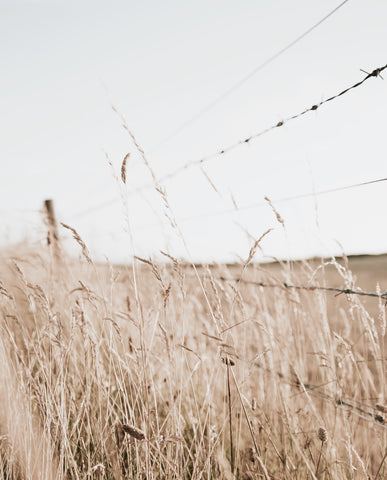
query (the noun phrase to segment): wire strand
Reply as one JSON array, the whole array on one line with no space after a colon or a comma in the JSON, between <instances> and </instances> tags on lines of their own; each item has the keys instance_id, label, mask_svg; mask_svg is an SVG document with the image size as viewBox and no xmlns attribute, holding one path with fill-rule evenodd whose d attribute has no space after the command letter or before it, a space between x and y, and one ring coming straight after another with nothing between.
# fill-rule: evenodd
<instances>
[{"instance_id":1,"label":"wire strand","mask_svg":"<svg viewBox=\"0 0 387 480\"><path fill-rule=\"evenodd\" d=\"M276 200L272 200L272 204L285 203L291 201L323 195L338 192L369 185L385 182L387 181L387 177L377 179L344 186L331 188L323 190L290 196L280 198ZM188 222L202 219L203 218L209 218L252 209L267 206L267 202L258 202L227 209L210 212L200 215L195 215L181 218L179 222Z\"/></svg>"},{"instance_id":2,"label":"wire strand","mask_svg":"<svg viewBox=\"0 0 387 480\"><path fill-rule=\"evenodd\" d=\"M330 17L346 4L350 0L346 0L342 2L326 15L296 38L257 66L233 85L212 101L170 133L156 145L153 151L173 138L190 125L195 122L238 89L259 72L283 54L290 49L323 23Z\"/></svg>"},{"instance_id":3,"label":"wire strand","mask_svg":"<svg viewBox=\"0 0 387 480\"><path fill-rule=\"evenodd\" d=\"M379 294L374 292L366 292L355 290L348 288L341 288L328 286L310 285L293 285L286 282L276 283L268 283L242 279L244 278L228 278L221 276L217 278L221 281L226 282L243 283L241 284L252 285L258 287L269 288L273 288L288 289L310 291L321 291L334 292L338 294L356 295L361 296L374 297L385 300L387 301L387 292Z\"/></svg>"}]
</instances>

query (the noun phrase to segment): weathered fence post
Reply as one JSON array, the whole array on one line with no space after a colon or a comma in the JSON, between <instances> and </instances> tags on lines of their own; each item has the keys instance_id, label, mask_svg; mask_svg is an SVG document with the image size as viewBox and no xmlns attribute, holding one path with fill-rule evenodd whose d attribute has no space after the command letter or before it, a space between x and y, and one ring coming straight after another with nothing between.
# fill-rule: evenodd
<instances>
[{"instance_id":1,"label":"weathered fence post","mask_svg":"<svg viewBox=\"0 0 387 480\"><path fill-rule=\"evenodd\" d=\"M58 229L54 207L54 203L52 199L48 199L44 201L44 207L47 217L48 226L47 243L49 247L52 244L55 257L59 258L59 253L60 248L59 239Z\"/></svg>"},{"instance_id":2,"label":"weathered fence post","mask_svg":"<svg viewBox=\"0 0 387 480\"><path fill-rule=\"evenodd\" d=\"M48 199L44 201L44 205L47 216L48 223L49 229L49 236L53 238L48 238L47 240L49 244L53 241L58 241L58 232L56 219L54 207L54 203L52 199Z\"/></svg>"}]
</instances>

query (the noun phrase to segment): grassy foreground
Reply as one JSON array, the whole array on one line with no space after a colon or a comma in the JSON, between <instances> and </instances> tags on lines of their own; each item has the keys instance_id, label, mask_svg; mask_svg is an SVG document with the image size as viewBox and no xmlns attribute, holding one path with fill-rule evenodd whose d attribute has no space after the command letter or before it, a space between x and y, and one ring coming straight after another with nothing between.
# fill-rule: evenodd
<instances>
[{"instance_id":1,"label":"grassy foreground","mask_svg":"<svg viewBox=\"0 0 387 480\"><path fill-rule=\"evenodd\" d=\"M356 295L334 297L332 293L263 288L224 281L220 277L240 277L270 282L284 281L294 284L327 284L334 279L342 287L357 288L349 266L332 260L329 266L316 263L267 267L256 265L198 267L197 271L168 256L159 264L139 259L130 267L111 267L57 257L48 249L20 249L2 252L0 271L0 474L5 479L187 479L317 479L378 479L387 478L385 410L385 305L375 297L371 307Z\"/></svg>"}]
</instances>

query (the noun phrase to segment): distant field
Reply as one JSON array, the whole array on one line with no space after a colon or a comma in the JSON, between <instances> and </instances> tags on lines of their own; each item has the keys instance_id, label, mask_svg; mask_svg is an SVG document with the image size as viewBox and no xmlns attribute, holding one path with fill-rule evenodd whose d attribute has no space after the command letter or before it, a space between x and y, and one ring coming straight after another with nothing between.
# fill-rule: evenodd
<instances>
[{"instance_id":1,"label":"distant field","mask_svg":"<svg viewBox=\"0 0 387 480\"><path fill-rule=\"evenodd\" d=\"M1 358L0 465L1 478L18 479L120 478L190 479L309 479L387 478L387 466L384 461L387 445L385 365L385 302L381 299L327 292L266 287L229 281L238 278L271 284L329 286L374 292L387 290L387 255L349 257L349 269L342 260L321 266L321 261L200 267L195 270L171 257L158 265L147 259L137 259L133 267L93 265L84 258L76 262L50 249L19 247L2 252L0 261Z\"/></svg>"},{"instance_id":2,"label":"distant field","mask_svg":"<svg viewBox=\"0 0 387 480\"><path fill-rule=\"evenodd\" d=\"M387 292L387 254L379 255L357 255L348 257L349 267L353 275L356 286L360 287L364 291L375 292L378 283L382 292ZM325 267L325 275L317 275L317 279L327 285L335 287L344 287L343 279L334 266L329 265ZM374 299L370 299L365 297L362 302L372 314L377 315L378 311L377 304ZM342 305L341 299L336 299L332 294L327 296L329 304L334 310L339 300L339 305ZM281 273L281 266L276 263L268 265L267 269L271 272ZM296 275L303 270L301 262L295 262L294 267ZM316 268L321 263L321 259L313 259L307 262ZM338 263L342 265L344 260L337 258Z\"/></svg>"},{"instance_id":3,"label":"distant field","mask_svg":"<svg viewBox=\"0 0 387 480\"><path fill-rule=\"evenodd\" d=\"M378 281L383 292L387 290L387 254L383 254L381 255L356 255L348 257L349 266L356 278L356 283L365 290L374 290ZM336 269L331 266L331 267L326 268L326 282L336 282L334 286L341 286L340 277L337 273ZM320 260L319 259L309 260L309 264L320 265ZM278 264L271 264L270 268L277 272L280 269ZM342 258L337 258L339 263L343 264Z\"/></svg>"}]
</instances>

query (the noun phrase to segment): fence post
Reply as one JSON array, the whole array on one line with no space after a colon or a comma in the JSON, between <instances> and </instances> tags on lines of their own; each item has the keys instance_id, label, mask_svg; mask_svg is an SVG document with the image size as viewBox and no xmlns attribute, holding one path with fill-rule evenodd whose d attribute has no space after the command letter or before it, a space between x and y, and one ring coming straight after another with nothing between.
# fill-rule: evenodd
<instances>
[{"instance_id":1,"label":"fence post","mask_svg":"<svg viewBox=\"0 0 387 480\"><path fill-rule=\"evenodd\" d=\"M59 254L59 239L57 223L55 214L54 203L52 199L48 199L44 201L44 208L47 216L48 226L47 244L49 245L52 243L54 248L55 254Z\"/></svg>"}]
</instances>

